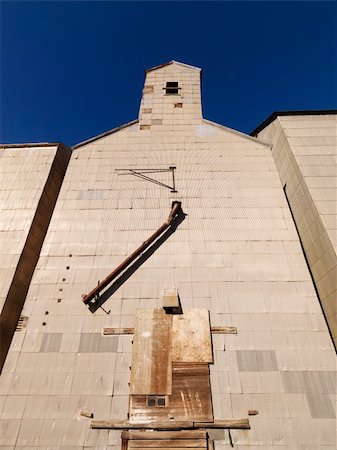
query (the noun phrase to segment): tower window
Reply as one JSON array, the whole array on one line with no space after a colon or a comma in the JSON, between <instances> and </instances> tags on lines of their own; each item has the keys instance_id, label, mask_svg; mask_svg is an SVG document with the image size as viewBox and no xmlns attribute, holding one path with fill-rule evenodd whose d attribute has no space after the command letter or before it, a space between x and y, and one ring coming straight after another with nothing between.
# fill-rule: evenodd
<instances>
[{"instance_id":1,"label":"tower window","mask_svg":"<svg viewBox=\"0 0 337 450\"><path fill-rule=\"evenodd\" d=\"M166 91L166 95L176 95L179 93L179 89L182 89L178 86L178 82L166 82L166 86L165 91Z\"/></svg>"}]
</instances>

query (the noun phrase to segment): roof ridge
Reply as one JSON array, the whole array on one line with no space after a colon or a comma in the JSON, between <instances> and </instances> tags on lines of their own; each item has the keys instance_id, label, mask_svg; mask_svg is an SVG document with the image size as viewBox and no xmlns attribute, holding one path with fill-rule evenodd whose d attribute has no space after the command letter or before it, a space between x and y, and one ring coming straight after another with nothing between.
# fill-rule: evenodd
<instances>
[{"instance_id":1,"label":"roof ridge","mask_svg":"<svg viewBox=\"0 0 337 450\"><path fill-rule=\"evenodd\" d=\"M159 69L168 65L175 64L177 64L185 67L188 68L200 71L201 73L202 69L201 68L191 65L181 62L175 60L171 60L171 61L161 64L145 70L145 73Z\"/></svg>"}]
</instances>

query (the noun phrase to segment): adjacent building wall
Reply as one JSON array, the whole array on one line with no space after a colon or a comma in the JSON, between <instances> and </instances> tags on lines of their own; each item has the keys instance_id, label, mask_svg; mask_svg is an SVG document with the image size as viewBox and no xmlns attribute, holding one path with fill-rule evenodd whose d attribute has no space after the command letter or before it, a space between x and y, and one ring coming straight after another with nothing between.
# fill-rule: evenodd
<instances>
[{"instance_id":1,"label":"adjacent building wall","mask_svg":"<svg viewBox=\"0 0 337 450\"><path fill-rule=\"evenodd\" d=\"M272 153L283 185L287 185L285 189L307 259L335 345L337 345L337 200L337 115L323 114L280 116L260 132L258 136L273 143Z\"/></svg>"},{"instance_id":2,"label":"adjacent building wall","mask_svg":"<svg viewBox=\"0 0 337 450\"><path fill-rule=\"evenodd\" d=\"M1 224L0 237L1 259L0 312L0 371L1 371L15 330L18 325L19 318L47 230L70 156L71 150L62 145L57 144L41 145L35 146L5 146L0 149L1 191Z\"/></svg>"}]
</instances>

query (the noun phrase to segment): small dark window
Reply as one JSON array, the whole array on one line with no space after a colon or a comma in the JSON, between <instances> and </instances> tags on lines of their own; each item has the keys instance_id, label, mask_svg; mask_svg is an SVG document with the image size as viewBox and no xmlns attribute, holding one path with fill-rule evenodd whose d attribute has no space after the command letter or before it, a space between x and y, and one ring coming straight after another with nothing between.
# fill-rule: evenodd
<instances>
[{"instance_id":1,"label":"small dark window","mask_svg":"<svg viewBox=\"0 0 337 450\"><path fill-rule=\"evenodd\" d=\"M166 397L163 395L148 395L147 398L147 406L150 407L165 407L166 405Z\"/></svg>"},{"instance_id":2,"label":"small dark window","mask_svg":"<svg viewBox=\"0 0 337 450\"><path fill-rule=\"evenodd\" d=\"M166 89L166 95L177 95L179 92L178 82L168 82L167 81L165 91Z\"/></svg>"},{"instance_id":3,"label":"small dark window","mask_svg":"<svg viewBox=\"0 0 337 450\"><path fill-rule=\"evenodd\" d=\"M158 396L157 399L157 406L160 407L165 407L166 403L165 398L165 396Z\"/></svg>"},{"instance_id":4,"label":"small dark window","mask_svg":"<svg viewBox=\"0 0 337 450\"><path fill-rule=\"evenodd\" d=\"M148 396L147 399L147 406L152 407L152 406L156 406L156 396Z\"/></svg>"}]
</instances>

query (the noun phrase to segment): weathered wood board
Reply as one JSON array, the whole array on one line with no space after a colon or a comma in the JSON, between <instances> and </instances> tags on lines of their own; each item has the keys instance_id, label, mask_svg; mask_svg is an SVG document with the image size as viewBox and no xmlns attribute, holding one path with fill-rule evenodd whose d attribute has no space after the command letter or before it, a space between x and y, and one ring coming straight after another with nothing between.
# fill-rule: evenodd
<instances>
[{"instance_id":1,"label":"weathered wood board","mask_svg":"<svg viewBox=\"0 0 337 450\"><path fill-rule=\"evenodd\" d=\"M172 393L172 373L171 346L172 316L168 315L162 310L138 310L136 316L136 320L134 332L132 358L130 386L130 395L145 395L154 394L168 395Z\"/></svg>"},{"instance_id":2,"label":"weathered wood board","mask_svg":"<svg viewBox=\"0 0 337 450\"><path fill-rule=\"evenodd\" d=\"M99 420L95 419L91 421L90 427L93 429L115 429L126 430L134 428L138 430L140 429L163 430L178 430L189 429L194 427L193 421L176 421L172 420L168 421L151 421L144 423L132 423L126 420L107 419L103 419Z\"/></svg>"},{"instance_id":3,"label":"weathered wood board","mask_svg":"<svg viewBox=\"0 0 337 450\"><path fill-rule=\"evenodd\" d=\"M140 450L143 449L165 449L167 450L172 449L176 450L191 449L197 450L198 449L207 449L207 434L205 430L186 430L180 431L176 431L154 431L150 432L142 431L136 431L122 432L122 440L126 440L128 444L127 448Z\"/></svg>"},{"instance_id":4,"label":"weathered wood board","mask_svg":"<svg viewBox=\"0 0 337 450\"><path fill-rule=\"evenodd\" d=\"M207 363L202 363L196 364L187 363L183 364L173 364L172 373L172 394L168 398L168 404L164 407L150 407L146 405L146 396L130 396L130 422L134 424L155 421L169 421L172 417L176 422L187 421L213 421L213 417L209 371L209 367Z\"/></svg>"},{"instance_id":5,"label":"weathered wood board","mask_svg":"<svg viewBox=\"0 0 337 450\"><path fill-rule=\"evenodd\" d=\"M194 427L199 428L197 427L204 428L229 429L249 429L250 427L249 420L246 418L241 419L237 419L231 418L233 419L214 419L214 422L209 423L205 422L194 422Z\"/></svg>"},{"instance_id":6,"label":"weathered wood board","mask_svg":"<svg viewBox=\"0 0 337 450\"><path fill-rule=\"evenodd\" d=\"M150 431L130 431L122 431L121 435L122 439L136 439L140 440L145 439L143 440L158 439L202 439L206 438L206 430L192 430L170 431L162 431L156 432Z\"/></svg>"},{"instance_id":7,"label":"weathered wood board","mask_svg":"<svg viewBox=\"0 0 337 450\"><path fill-rule=\"evenodd\" d=\"M220 327L211 327L211 333L214 334L237 334L237 329L236 327L232 327L228 326L229 327L218 326Z\"/></svg>"},{"instance_id":8,"label":"weathered wood board","mask_svg":"<svg viewBox=\"0 0 337 450\"><path fill-rule=\"evenodd\" d=\"M142 429L157 430L187 430L195 428L199 429L204 428L231 429L250 429L250 424L248 418L238 419L232 418L230 419L217 419L213 422L173 421L175 420L158 422L138 423L131 423L125 420L107 419L103 419L99 420L95 419L91 421L90 427L93 429L114 429L127 430L134 429L138 430Z\"/></svg>"},{"instance_id":9,"label":"weathered wood board","mask_svg":"<svg viewBox=\"0 0 337 450\"><path fill-rule=\"evenodd\" d=\"M177 447L169 446L171 447L164 446L166 447L155 447L151 449L154 450L163 450L161 449L165 448L165 450L184 450L191 447L185 447L187 446L181 447ZM208 447L204 446L201 447L197 446L199 447L194 447L194 450L203 450ZM138 450L146 450L149 448L147 447L139 447ZM130 448L129 446L128 448Z\"/></svg>"},{"instance_id":10,"label":"weathered wood board","mask_svg":"<svg viewBox=\"0 0 337 450\"><path fill-rule=\"evenodd\" d=\"M116 327L118 328L112 327L105 327L103 330L103 335L116 335L133 334L134 332L134 328L124 328ZM213 326L215 327L211 327L211 333L214 334L237 334L237 328L235 327L227 326Z\"/></svg>"},{"instance_id":11,"label":"weathered wood board","mask_svg":"<svg viewBox=\"0 0 337 450\"><path fill-rule=\"evenodd\" d=\"M146 405L146 395L134 395L130 396L129 403L129 412L130 422L135 424L145 422L166 421L167 423L170 419L170 399L168 405L164 407L150 407Z\"/></svg>"},{"instance_id":12,"label":"weathered wood board","mask_svg":"<svg viewBox=\"0 0 337 450\"><path fill-rule=\"evenodd\" d=\"M103 330L103 335L130 335L134 334L134 328L116 327L105 327Z\"/></svg>"},{"instance_id":13,"label":"weathered wood board","mask_svg":"<svg viewBox=\"0 0 337 450\"><path fill-rule=\"evenodd\" d=\"M170 400L170 411L176 420L191 420L200 422L205 421L213 421L213 413L209 369L208 364L196 364L186 363L184 364L173 364L173 369L172 373L173 381L173 391ZM204 419L198 419L202 417Z\"/></svg>"},{"instance_id":14,"label":"weathered wood board","mask_svg":"<svg viewBox=\"0 0 337 450\"><path fill-rule=\"evenodd\" d=\"M194 440L189 439L185 440L186 439L170 439L166 440L161 439L157 440L133 440L129 441L128 448L139 448L137 449L143 448L147 449L148 448L185 448L206 448L207 443L205 439L192 439Z\"/></svg>"},{"instance_id":15,"label":"weathered wood board","mask_svg":"<svg viewBox=\"0 0 337 450\"><path fill-rule=\"evenodd\" d=\"M212 345L210 327L209 313L207 309L185 309L183 315L172 316L172 363L213 363Z\"/></svg>"}]
</instances>

